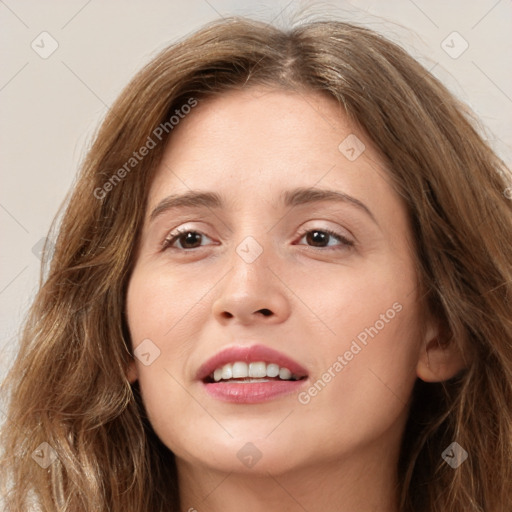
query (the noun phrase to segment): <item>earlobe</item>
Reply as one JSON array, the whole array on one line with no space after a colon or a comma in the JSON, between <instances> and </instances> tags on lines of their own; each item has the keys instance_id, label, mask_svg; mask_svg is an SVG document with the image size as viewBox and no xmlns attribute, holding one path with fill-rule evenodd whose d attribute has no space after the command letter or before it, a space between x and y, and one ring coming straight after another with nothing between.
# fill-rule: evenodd
<instances>
[{"instance_id":1,"label":"earlobe","mask_svg":"<svg viewBox=\"0 0 512 512\"><path fill-rule=\"evenodd\" d=\"M447 345L443 345L436 339L430 341L422 352L419 359L417 367L417 376L422 380L426 382L442 382L450 379L465 368L464 360L458 348L452 341Z\"/></svg>"},{"instance_id":2,"label":"earlobe","mask_svg":"<svg viewBox=\"0 0 512 512\"><path fill-rule=\"evenodd\" d=\"M446 329L443 329L438 326L429 328L418 360L416 371L418 378L426 382L440 382L448 380L455 376L467 366L460 350L456 343L451 339L447 335Z\"/></svg>"},{"instance_id":3,"label":"earlobe","mask_svg":"<svg viewBox=\"0 0 512 512\"><path fill-rule=\"evenodd\" d=\"M128 367L126 374L128 381L132 384L137 380L138 376L135 360L131 360Z\"/></svg>"}]
</instances>

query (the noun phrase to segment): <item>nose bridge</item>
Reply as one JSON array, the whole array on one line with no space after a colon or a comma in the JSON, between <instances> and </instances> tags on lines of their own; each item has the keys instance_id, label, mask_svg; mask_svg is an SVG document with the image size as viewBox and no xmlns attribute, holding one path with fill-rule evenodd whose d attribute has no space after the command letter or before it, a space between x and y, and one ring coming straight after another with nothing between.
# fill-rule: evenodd
<instances>
[{"instance_id":1,"label":"nose bridge","mask_svg":"<svg viewBox=\"0 0 512 512\"><path fill-rule=\"evenodd\" d=\"M239 299L252 300L258 301L258 297L268 297L270 291L273 287L270 278L272 275L268 268L272 260L268 243L264 241L262 235L247 235L235 247L230 262L231 268L228 293L234 293Z\"/></svg>"},{"instance_id":2,"label":"nose bridge","mask_svg":"<svg viewBox=\"0 0 512 512\"><path fill-rule=\"evenodd\" d=\"M234 249L229 262L230 270L224 280L213 306L213 312L216 317L223 321L231 319L237 320L242 323L248 323L264 318L266 322L275 322L284 321L290 314L290 305L284 287L269 268L274 260L271 251L272 243L263 235L248 235L243 238Z\"/></svg>"}]
</instances>

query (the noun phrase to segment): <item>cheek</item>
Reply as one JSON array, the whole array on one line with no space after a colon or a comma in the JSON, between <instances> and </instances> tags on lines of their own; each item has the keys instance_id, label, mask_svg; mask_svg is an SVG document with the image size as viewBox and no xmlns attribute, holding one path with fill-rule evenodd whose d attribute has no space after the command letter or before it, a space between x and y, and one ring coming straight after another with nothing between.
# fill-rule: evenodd
<instances>
[{"instance_id":1,"label":"cheek","mask_svg":"<svg viewBox=\"0 0 512 512\"><path fill-rule=\"evenodd\" d=\"M184 388L186 363L190 353L194 351L194 344L190 341L198 338L200 329L199 317L204 314L204 298L208 290L207 283L195 282L191 285L190 275L170 275L162 269L152 271L135 269L128 286L126 305L129 329L134 350L137 375L144 406L154 430L176 454L186 457L186 452L176 440L181 439L190 426L190 418L205 416L204 412L196 402L190 399L189 391ZM137 347L145 346L141 359L137 357ZM143 354L149 354L148 362Z\"/></svg>"},{"instance_id":2,"label":"cheek","mask_svg":"<svg viewBox=\"0 0 512 512\"><path fill-rule=\"evenodd\" d=\"M313 413L326 430L331 424L351 426L349 431L370 434L387 429L404 414L416 377L416 367L420 344L418 325L419 311L416 302L415 275L411 263L389 258L386 262L381 260L364 268L342 269L338 275L331 270L329 276L319 276L309 291L303 290L312 300L315 296L315 309L326 332L317 338L316 351L321 354L316 372L312 379L311 386L298 401Z\"/></svg>"},{"instance_id":3,"label":"cheek","mask_svg":"<svg viewBox=\"0 0 512 512\"><path fill-rule=\"evenodd\" d=\"M361 264L357 260L355 264L334 266L330 265L318 266L314 272L295 273L288 276L296 295L310 310L302 309L303 316L312 326L314 322L321 330L316 337L322 344L323 351L329 352L329 347L340 353L349 348L352 340L359 336L362 342L373 334L380 339L385 338L381 333L389 333L396 325L395 318L403 319L407 314L396 311L415 301L415 274L410 261L400 260L391 254L384 254ZM408 307L408 314L414 316L417 312Z\"/></svg>"},{"instance_id":4,"label":"cheek","mask_svg":"<svg viewBox=\"0 0 512 512\"><path fill-rule=\"evenodd\" d=\"M178 382L184 381L184 370L189 354L195 349L191 340L198 339L201 326L199 318L204 312L204 306L201 299L207 291L199 282L191 286L190 280L186 280L184 275L170 277L169 272L140 270L136 268L131 277L127 291L126 310L138 381L149 412L153 404L169 403L169 396L178 396L180 388Z\"/></svg>"},{"instance_id":5,"label":"cheek","mask_svg":"<svg viewBox=\"0 0 512 512\"><path fill-rule=\"evenodd\" d=\"M299 399L300 403L316 421L314 429L332 433L332 449L340 445L356 447L362 442L370 442L392 432L399 434L407 415L407 406L416 379L415 366L416 341L413 334L414 327L409 321L407 308L404 304L404 309L380 331L375 335L373 330L364 343L355 338L345 343L342 349L331 354L331 363L312 379L311 385Z\"/></svg>"},{"instance_id":6,"label":"cheek","mask_svg":"<svg viewBox=\"0 0 512 512\"><path fill-rule=\"evenodd\" d=\"M179 351L179 340L190 338L194 336L194 331L199 329L198 317L204 314L205 300L211 286L204 280L195 279L188 273L169 273L168 269L157 269L149 271L134 271L129 284L127 294L127 316L133 345L137 346L143 339L150 338L163 350L167 351L172 347Z\"/></svg>"}]
</instances>

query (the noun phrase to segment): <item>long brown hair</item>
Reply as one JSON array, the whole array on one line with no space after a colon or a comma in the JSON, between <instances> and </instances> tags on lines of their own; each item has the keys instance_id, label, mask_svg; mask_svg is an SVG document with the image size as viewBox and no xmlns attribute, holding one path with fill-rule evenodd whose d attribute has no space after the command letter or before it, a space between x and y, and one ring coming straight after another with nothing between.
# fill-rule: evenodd
<instances>
[{"instance_id":1,"label":"long brown hair","mask_svg":"<svg viewBox=\"0 0 512 512\"><path fill-rule=\"evenodd\" d=\"M45 511L161 511L180 510L174 455L159 441L147 420L137 383L130 385L125 375L132 356L124 312L125 291L143 218L148 187L174 123L170 118L193 108L193 104L230 89L261 85L298 91L322 91L337 100L349 117L366 131L388 166L391 180L408 207L416 249L418 275L429 310L444 319L451 343L459 343L469 362L466 371L442 385L417 382L399 463L401 512L504 512L512 501L512 207L509 171L479 134L474 116L436 79L402 49L369 29L337 21L315 21L286 30L246 19L233 18L211 24L190 37L166 49L138 73L110 109L85 160L59 227L54 254L25 326L17 359L3 385L8 397L7 421L3 424L1 477L7 510L25 510L31 495ZM442 453L454 440L468 452L469 458L455 470L442 459Z\"/></svg>"}]
</instances>

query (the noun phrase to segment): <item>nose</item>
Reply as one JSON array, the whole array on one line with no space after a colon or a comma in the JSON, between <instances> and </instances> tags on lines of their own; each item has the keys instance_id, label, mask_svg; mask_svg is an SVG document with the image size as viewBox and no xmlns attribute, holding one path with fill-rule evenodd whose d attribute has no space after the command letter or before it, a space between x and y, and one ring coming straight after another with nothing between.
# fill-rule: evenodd
<instances>
[{"instance_id":1,"label":"nose","mask_svg":"<svg viewBox=\"0 0 512 512\"><path fill-rule=\"evenodd\" d=\"M268 259L265 250L256 260L249 263L234 252L231 269L218 287L218 294L213 303L212 310L215 317L221 324L226 325L233 323L248 325L255 323L272 324L284 322L290 316L290 304L286 286L279 277L275 269L268 266ZM273 265L276 269L279 265Z\"/></svg>"}]
</instances>

